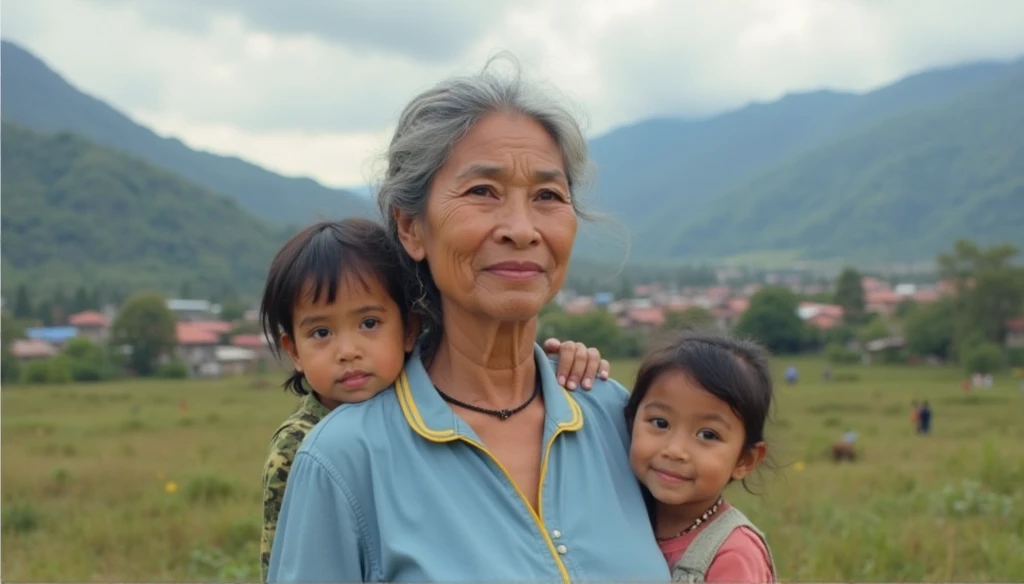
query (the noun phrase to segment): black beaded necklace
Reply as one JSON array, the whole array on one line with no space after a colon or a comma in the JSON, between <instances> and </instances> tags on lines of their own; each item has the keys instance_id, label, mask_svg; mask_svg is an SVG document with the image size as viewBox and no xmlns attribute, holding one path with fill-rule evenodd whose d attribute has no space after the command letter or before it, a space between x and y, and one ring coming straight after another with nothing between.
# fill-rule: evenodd
<instances>
[{"instance_id":1,"label":"black beaded necklace","mask_svg":"<svg viewBox=\"0 0 1024 584\"><path fill-rule=\"evenodd\" d=\"M539 368L538 369L535 381L535 387L533 392L525 402L515 408L495 409L484 408L463 402L447 394L435 385L435 389L442 398L447 402L475 412L481 413L494 416L503 421L515 414L523 410L532 403L541 392L542 384L541 384Z\"/></svg>"}]
</instances>

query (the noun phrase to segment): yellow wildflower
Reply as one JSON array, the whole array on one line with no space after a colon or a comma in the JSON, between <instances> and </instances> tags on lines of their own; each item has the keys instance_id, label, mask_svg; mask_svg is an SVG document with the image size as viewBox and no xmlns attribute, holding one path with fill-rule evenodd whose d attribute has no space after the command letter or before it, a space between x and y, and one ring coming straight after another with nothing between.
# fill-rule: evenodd
<instances>
[{"instance_id":1,"label":"yellow wildflower","mask_svg":"<svg viewBox=\"0 0 1024 584\"><path fill-rule=\"evenodd\" d=\"M168 481L165 485L165 493L172 494L176 492L178 488L177 484L173 481Z\"/></svg>"},{"instance_id":2,"label":"yellow wildflower","mask_svg":"<svg viewBox=\"0 0 1024 584\"><path fill-rule=\"evenodd\" d=\"M798 472L803 471L805 468L805 463L801 461L797 462L793 464L793 469Z\"/></svg>"}]
</instances>

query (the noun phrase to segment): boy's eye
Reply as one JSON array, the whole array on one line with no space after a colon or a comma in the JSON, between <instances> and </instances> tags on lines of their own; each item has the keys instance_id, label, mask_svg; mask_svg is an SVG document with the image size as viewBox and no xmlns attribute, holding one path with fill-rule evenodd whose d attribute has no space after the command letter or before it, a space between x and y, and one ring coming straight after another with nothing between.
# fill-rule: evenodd
<instances>
[{"instance_id":1,"label":"boy's eye","mask_svg":"<svg viewBox=\"0 0 1024 584\"><path fill-rule=\"evenodd\" d=\"M319 327L312 330L310 334L311 338L320 339L324 338L329 335L329 330L325 327Z\"/></svg>"},{"instance_id":2,"label":"boy's eye","mask_svg":"<svg viewBox=\"0 0 1024 584\"><path fill-rule=\"evenodd\" d=\"M379 319L373 318L366 318L361 322L360 327L366 330L372 330L378 327L380 323Z\"/></svg>"},{"instance_id":3,"label":"boy's eye","mask_svg":"<svg viewBox=\"0 0 1024 584\"><path fill-rule=\"evenodd\" d=\"M711 430L705 429L700 431L699 431L697 435L699 439L706 440L718 440L719 437L717 433Z\"/></svg>"},{"instance_id":4,"label":"boy's eye","mask_svg":"<svg viewBox=\"0 0 1024 584\"><path fill-rule=\"evenodd\" d=\"M650 424L659 429L668 429L669 425L666 419L660 418L653 418L649 420Z\"/></svg>"}]
</instances>

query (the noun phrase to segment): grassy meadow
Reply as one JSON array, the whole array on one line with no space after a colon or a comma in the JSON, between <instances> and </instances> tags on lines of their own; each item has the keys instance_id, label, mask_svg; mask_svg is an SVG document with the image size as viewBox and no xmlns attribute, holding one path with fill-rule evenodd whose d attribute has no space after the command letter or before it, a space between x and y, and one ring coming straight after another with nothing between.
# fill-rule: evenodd
<instances>
[{"instance_id":1,"label":"grassy meadow","mask_svg":"<svg viewBox=\"0 0 1024 584\"><path fill-rule=\"evenodd\" d=\"M758 497L731 486L730 496L767 534L783 580L850 581L1024 581L1024 394L1008 376L997 378L994 389L967 394L959 388L960 372L945 368L839 367L828 384L821 379L822 363L798 359L802 380L795 388L781 382L788 360L778 362L778 405L770 433L777 471L763 473ZM257 581L261 511L260 474L269 435L295 404L294 399L267 382L240 378L211 381L125 381L107 384L4 388L2 392L2 574L4 581ZM856 463L837 464L828 459L828 447L848 428L856 429L861 457ZM910 421L910 401L928 398L934 410L932 436L915 436ZM632 378L635 362L614 362L612 375L626 382Z\"/></svg>"}]
</instances>

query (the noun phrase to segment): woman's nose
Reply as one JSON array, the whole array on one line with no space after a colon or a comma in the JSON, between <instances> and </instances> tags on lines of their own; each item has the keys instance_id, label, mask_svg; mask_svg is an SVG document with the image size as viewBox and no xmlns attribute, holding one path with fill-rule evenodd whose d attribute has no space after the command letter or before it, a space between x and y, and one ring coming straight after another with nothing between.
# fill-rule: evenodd
<instances>
[{"instance_id":1,"label":"woman's nose","mask_svg":"<svg viewBox=\"0 0 1024 584\"><path fill-rule=\"evenodd\" d=\"M501 226L498 231L503 241L507 241L513 244L518 248L526 248L539 242L540 237L535 224L525 195L507 198L501 214Z\"/></svg>"}]
</instances>

